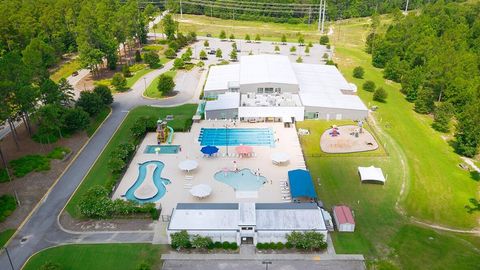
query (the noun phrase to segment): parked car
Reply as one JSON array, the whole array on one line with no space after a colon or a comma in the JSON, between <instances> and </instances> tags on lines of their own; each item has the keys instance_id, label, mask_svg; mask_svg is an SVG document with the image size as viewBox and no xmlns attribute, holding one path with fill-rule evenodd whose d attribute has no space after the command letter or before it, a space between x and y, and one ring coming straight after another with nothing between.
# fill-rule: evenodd
<instances>
[{"instance_id":1,"label":"parked car","mask_svg":"<svg viewBox=\"0 0 480 270\"><path fill-rule=\"evenodd\" d=\"M78 75L78 71L74 71L72 74L73 78L74 77Z\"/></svg>"},{"instance_id":2,"label":"parked car","mask_svg":"<svg viewBox=\"0 0 480 270\"><path fill-rule=\"evenodd\" d=\"M216 50L214 49L210 49L212 50L208 51L208 54L213 55L217 54L216 53Z\"/></svg>"},{"instance_id":3,"label":"parked car","mask_svg":"<svg viewBox=\"0 0 480 270\"><path fill-rule=\"evenodd\" d=\"M207 33L206 36L207 37L211 37L211 34Z\"/></svg>"}]
</instances>

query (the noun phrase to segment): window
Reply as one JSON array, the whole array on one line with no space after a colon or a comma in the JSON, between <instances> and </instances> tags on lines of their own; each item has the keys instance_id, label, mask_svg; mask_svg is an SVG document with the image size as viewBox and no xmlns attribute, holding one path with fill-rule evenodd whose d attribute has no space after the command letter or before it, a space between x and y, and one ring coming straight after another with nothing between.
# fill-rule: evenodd
<instances>
[{"instance_id":1,"label":"window","mask_svg":"<svg viewBox=\"0 0 480 270\"><path fill-rule=\"evenodd\" d=\"M258 94L262 94L263 92L263 88L257 88L257 92Z\"/></svg>"},{"instance_id":2,"label":"window","mask_svg":"<svg viewBox=\"0 0 480 270\"><path fill-rule=\"evenodd\" d=\"M281 88L275 88L275 93L281 93Z\"/></svg>"},{"instance_id":3,"label":"window","mask_svg":"<svg viewBox=\"0 0 480 270\"><path fill-rule=\"evenodd\" d=\"M265 93L273 93L273 88L265 88Z\"/></svg>"}]
</instances>

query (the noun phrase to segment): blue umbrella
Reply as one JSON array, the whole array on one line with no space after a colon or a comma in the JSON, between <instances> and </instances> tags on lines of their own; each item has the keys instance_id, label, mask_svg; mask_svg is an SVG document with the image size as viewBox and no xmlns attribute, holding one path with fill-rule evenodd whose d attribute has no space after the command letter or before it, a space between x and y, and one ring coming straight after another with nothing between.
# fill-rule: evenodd
<instances>
[{"instance_id":1,"label":"blue umbrella","mask_svg":"<svg viewBox=\"0 0 480 270\"><path fill-rule=\"evenodd\" d=\"M204 154L211 155L218 152L220 150L215 146L206 146L201 148L201 152Z\"/></svg>"}]
</instances>

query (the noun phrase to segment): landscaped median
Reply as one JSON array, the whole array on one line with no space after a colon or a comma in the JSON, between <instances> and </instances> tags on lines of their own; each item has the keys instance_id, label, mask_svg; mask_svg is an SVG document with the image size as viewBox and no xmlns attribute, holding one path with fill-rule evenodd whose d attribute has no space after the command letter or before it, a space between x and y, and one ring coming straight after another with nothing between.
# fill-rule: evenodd
<instances>
[{"instance_id":1,"label":"landscaped median","mask_svg":"<svg viewBox=\"0 0 480 270\"><path fill-rule=\"evenodd\" d=\"M144 92L143 95L150 98L163 98L165 97L164 93L158 90L159 76L157 76L150 84ZM174 79L176 75L177 71L175 70L170 70L166 72L161 75L169 76Z\"/></svg>"},{"instance_id":2,"label":"landscaped median","mask_svg":"<svg viewBox=\"0 0 480 270\"><path fill-rule=\"evenodd\" d=\"M138 130L132 128L142 119L163 119L168 115L174 115L174 120L169 121L169 125L176 131L185 131L189 129L192 123L191 119L197 108L196 104L181 105L183 106L164 108L145 106L138 107L130 111L129 113L100 155L79 187L69 202L66 207L67 212L74 218L83 218L79 205L87 191L96 186L106 187L108 191L121 177L121 173L126 168L121 168L120 173L112 173L111 169L112 167L111 160L120 145L135 143L136 146L143 138L144 132L141 138L133 138ZM128 167L128 162L125 163Z\"/></svg>"}]
</instances>

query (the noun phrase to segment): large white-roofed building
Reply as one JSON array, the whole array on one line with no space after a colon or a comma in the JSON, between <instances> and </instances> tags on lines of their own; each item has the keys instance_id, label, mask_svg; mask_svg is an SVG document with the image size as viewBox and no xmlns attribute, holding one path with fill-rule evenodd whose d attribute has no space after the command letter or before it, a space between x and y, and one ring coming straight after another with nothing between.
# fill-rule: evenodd
<instances>
[{"instance_id":1,"label":"large white-roofed building","mask_svg":"<svg viewBox=\"0 0 480 270\"><path fill-rule=\"evenodd\" d=\"M347 119L358 120L366 118L368 114L368 109L356 94L356 85L347 82L335 66L297 63L292 63L287 56L275 55L253 55L251 56L242 56L238 64L211 67L204 89L204 95L208 98L218 98L218 100L206 102L205 119L222 119L238 118L245 121L261 121L268 120L289 122L294 121L301 121L305 119ZM228 92L239 93L238 108L223 108L217 105L209 107L207 103L214 102L220 103L224 100L231 104L232 97L223 97Z\"/></svg>"},{"instance_id":2,"label":"large white-roofed building","mask_svg":"<svg viewBox=\"0 0 480 270\"><path fill-rule=\"evenodd\" d=\"M314 231L322 233L327 239L327 230L321 209L314 203L199 203L179 203L172 213L171 219L167 228L167 234L170 242L170 234L185 230L191 235L197 234L211 237L213 241L221 241L235 242L238 244L254 244L268 242L287 242L286 235L294 231Z\"/></svg>"}]
</instances>

